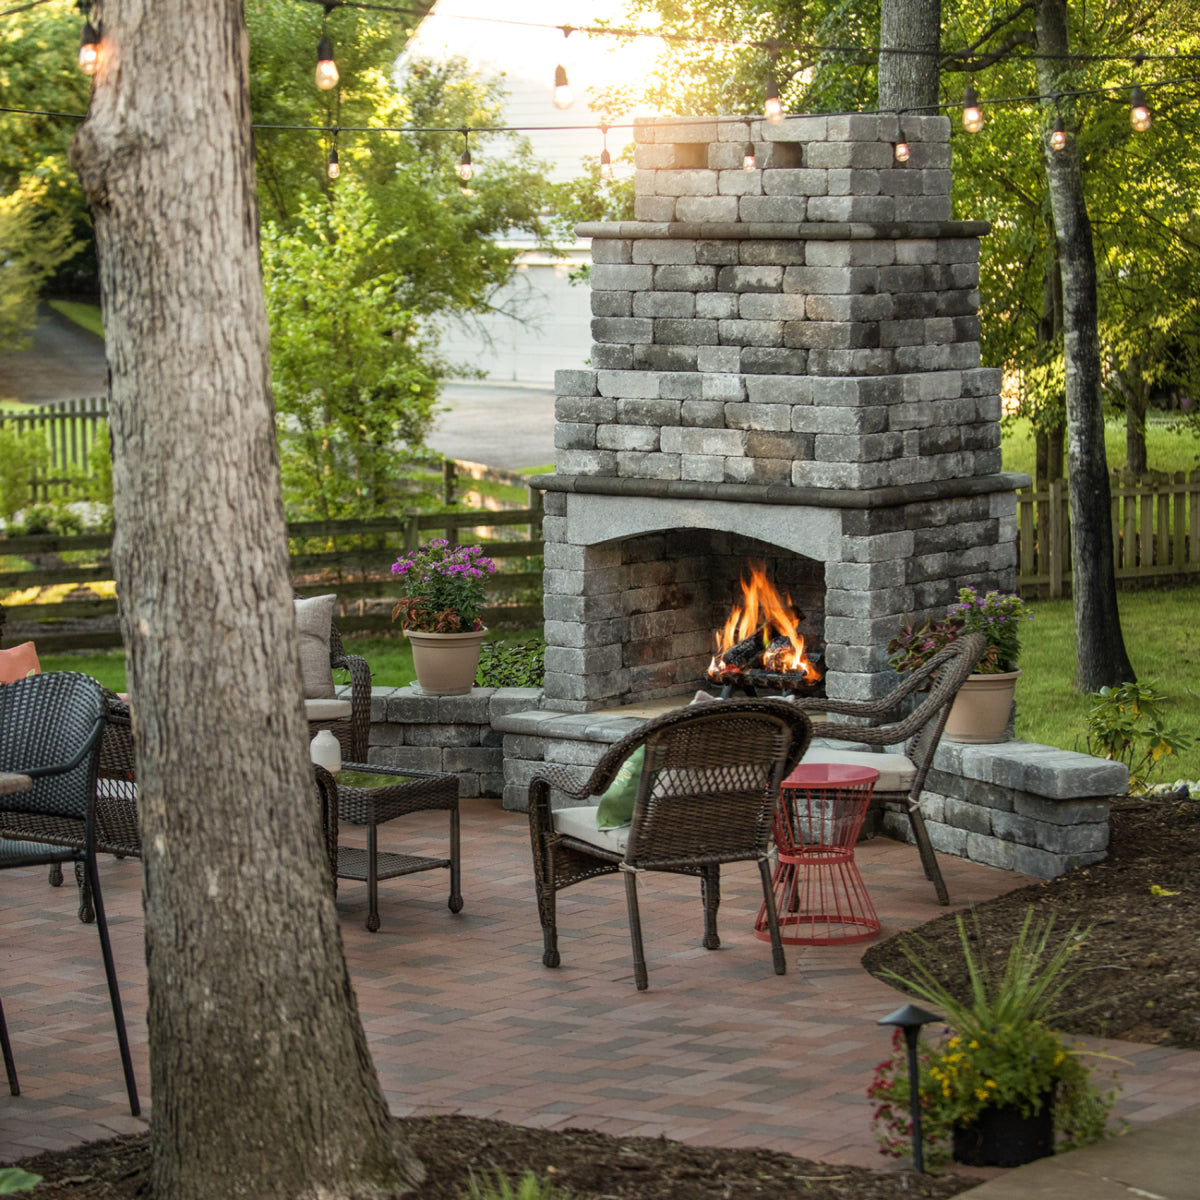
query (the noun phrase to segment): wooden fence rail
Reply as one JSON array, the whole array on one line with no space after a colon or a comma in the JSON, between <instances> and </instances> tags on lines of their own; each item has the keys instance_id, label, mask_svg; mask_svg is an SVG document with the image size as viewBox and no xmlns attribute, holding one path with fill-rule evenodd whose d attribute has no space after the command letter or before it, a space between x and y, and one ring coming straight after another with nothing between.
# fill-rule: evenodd
<instances>
[{"instance_id":1,"label":"wooden fence rail","mask_svg":"<svg viewBox=\"0 0 1200 1200\"><path fill-rule=\"evenodd\" d=\"M375 520L290 523L288 529L290 567L297 595L313 595L336 591L344 610L337 623L343 631L393 629L389 604L369 606L367 601L397 599L402 593L389 571L393 560L434 535L453 541L481 542L499 568L488 580L484 621L516 628L536 626L542 621L540 560L543 549L541 492L535 492L536 502L528 508L493 512L410 513ZM18 557L44 563L25 570L0 572L0 598L35 586L84 584L111 580L111 539L108 535L0 537L0 557ZM40 650L91 649L122 644L111 618L117 613L118 599L73 597L69 594L59 603L10 604L6 610L9 623L38 622L34 637ZM60 557L66 553L89 561L66 563ZM511 530L512 536L502 541L494 536L497 530ZM98 627L86 628L86 622L107 617ZM479 530L486 529L490 537L481 540Z\"/></svg>"},{"instance_id":2,"label":"wooden fence rail","mask_svg":"<svg viewBox=\"0 0 1200 1200\"><path fill-rule=\"evenodd\" d=\"M1200 582L1200 470L1189 473L1179 472L1167 478L1152 478L1112 483L1111 523L1116 580L1120 588ZM1018 492L1018 589L1027 597L1057 597L1071 594L1071 549L1068 495L1066 481L1057 481L1042 489L1026 488Z\"/></svg>"}]
</instances>

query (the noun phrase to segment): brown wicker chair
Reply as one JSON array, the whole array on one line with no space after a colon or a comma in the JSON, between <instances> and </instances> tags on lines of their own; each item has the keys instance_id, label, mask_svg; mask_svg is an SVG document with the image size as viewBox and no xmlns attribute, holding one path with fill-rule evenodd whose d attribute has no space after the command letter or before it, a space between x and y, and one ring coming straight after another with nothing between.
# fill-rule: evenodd
<instances>
[{"instance_id":1,"label":"brown wicker chair","mask_svg":"<svg viewBox=\"0 0 1200 1200\"><path fill-rule=\"evenodd\" d=\"M889 801L900 805L907 814L926 875L934 884L940 905L950 901L920 809L921 794L955 696L986 651L987 643L981 634L970 634L954 641L917 670L905 674L897 688L878 701L866 702L805 698L794 701L800 709L857 718L857 722L838 723L818 721L813 724L813 737L866 744L875 750L851 757L843 752L814 747L805 757L805 762L836 762L855 761L869 766L874 758L886 764L872 800L872 833L878 821L878 813ZM918 695L928 689L907 715L903 712L910 697ZM903 745L903 757L884 753L885 747ZM897 772L887 770L899 765Z\"/></svg>"},{"instance_id":2,"label":"brown wicker chair","mask_svg":"<svg viewBox=\"0 0 1200 1200\"><path fill-rule=\"evenodd\" d=\"M772 891L768 857L772 844L772 825L781 782L799 760L811 738L810 720L791 703L773 700L733 700L682 709L651 721L610 748L585 782L561 767L547 765L531 780L529 815L537 896L544 941L543 964L558 967L556 896L561 889L600 875L624 873L637 989L648 987L636 888L637 873L647 869L700 876L705 920L704 947L718 948L719 867L722 863L757 860L761 874L776 974L785 974L786 967ZM578 800L604 792L624 762L639 746L646 748L631 825L618 830L596 831L593 808L550 810L552 788Z\"/></svg>"}]
</instances>

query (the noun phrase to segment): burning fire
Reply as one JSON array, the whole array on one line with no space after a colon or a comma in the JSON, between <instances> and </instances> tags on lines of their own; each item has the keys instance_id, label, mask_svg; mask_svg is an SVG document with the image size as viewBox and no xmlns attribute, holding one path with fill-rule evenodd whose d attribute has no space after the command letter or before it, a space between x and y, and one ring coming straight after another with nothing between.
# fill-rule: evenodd
<instances>
[{"instance_id":1,"label":"burning fire","mask_svg":"<svg viewBox=\"0 0 1200 1200\"><path fill-rule=\"evenodd\" d=\"M749 579L742 577L743 606L734 606L722 630L716 635L717 651L709 666L708 675L713 678L754 668L776 673L801 675L810 683L817 683L822 674L805 653L805 637L799 632L798 625L803 616L792 603L790 595L783 598L767 578L765 564L751 561L748 565Z\"/></svg>"}]
</instances>

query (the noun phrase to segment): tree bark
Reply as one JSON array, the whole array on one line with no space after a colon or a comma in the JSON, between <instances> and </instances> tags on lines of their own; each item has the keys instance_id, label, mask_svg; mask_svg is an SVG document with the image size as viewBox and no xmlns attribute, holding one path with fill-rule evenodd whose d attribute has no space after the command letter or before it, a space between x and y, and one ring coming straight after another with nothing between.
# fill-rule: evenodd
<instances>
[{"instance_id":1,"label":"tree bark","mask_svg":"<svg viewBox=\"0 0 1200 1200\"><path fill-rule=\"evenodd\" d=\"M939 67L941 0L883 0L881 10L880 55L878 73L878 107L883 111L913 112L937 115L939 98ZM889 53L889 50L914 51L918 53Z\"/></svg>"},{"instance_id":2,"label":"tree bark","mask_svg":"<svg viewBox=\"0 0 1200 1200\"><path fill-rule=\"evenodd\" d=\"M1080 691L1090 692L1136 678L1124 645L1116 597L1115 572L1110 521L1111 497L1104 445L1095 257L1076 144L1071 137L1062 151L1044 150L1062 286L1067 423L1068 484L1072 539L1072 590L1077 658L1075 684ZM1036 7L1037 48L1051 57L1037 59L1039 90L1048 97L1061 90L1057 76L1066 69L1068 45L1065 0L1038 0ZM1048 113L1055 111L1052 98L1042 101Z\"/></svg>"},{"instance_id":3,"label":"tree bark","mask_svg":"<svg viewBox=\"0 0 1200 1200\"><path fill-rule=\"evenodd\" d=\"M114 461L114 558L137 738L149 993L154 1194L166 1200L391 1197L410 1189L424 1171L399 1140L370 1059L342 951L310 773L272 412L253 173L244 13L238 0L105 0L92 11L105 36L90 111L73 144L72 158L92 207L100 257Z\"/></svg>"}]
</instances>

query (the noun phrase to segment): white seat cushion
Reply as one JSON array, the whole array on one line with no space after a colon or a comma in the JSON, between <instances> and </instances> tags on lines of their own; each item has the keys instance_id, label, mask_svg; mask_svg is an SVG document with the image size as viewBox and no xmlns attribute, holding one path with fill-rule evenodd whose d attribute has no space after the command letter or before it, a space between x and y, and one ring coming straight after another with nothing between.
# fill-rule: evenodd
<instances>
[{"instance_id":1,"label":"white seat cushion","mask_svg":"<svg viewBox=\"0 0 1200 1200\"><path fill-rule=\"evenodd\" d=\"M894 753L829 749L824 747L811 747L800 761L805 764L833 763L874 769L881 773L875 790L890 792L909 792L916 775L916 766L905 756Z\"/></svg>"},{"instance_id":2,"label":"white seat cushion","mask_svg":"<svg viewBox=\"0 0 1200 1200\"><path fill-rule=\"evenodd\" d=\"M597 829L597 806L585 806L559 809L552 813L555 830L559 833L618 854L625 854L630 828L629 824L607 829Z\"/></svg>"},{"instance_id":3,"label":"white seat cushion","mask_svg":"<svg viewBox=\"0 0 1200 1200\"><path fill-rule=\"evenodd\" d=\"M328 721L349 718L352 713L352 700L333 698L331 699L308 699L304 701L307 721Z\"/></svg>"}]
</instances>

